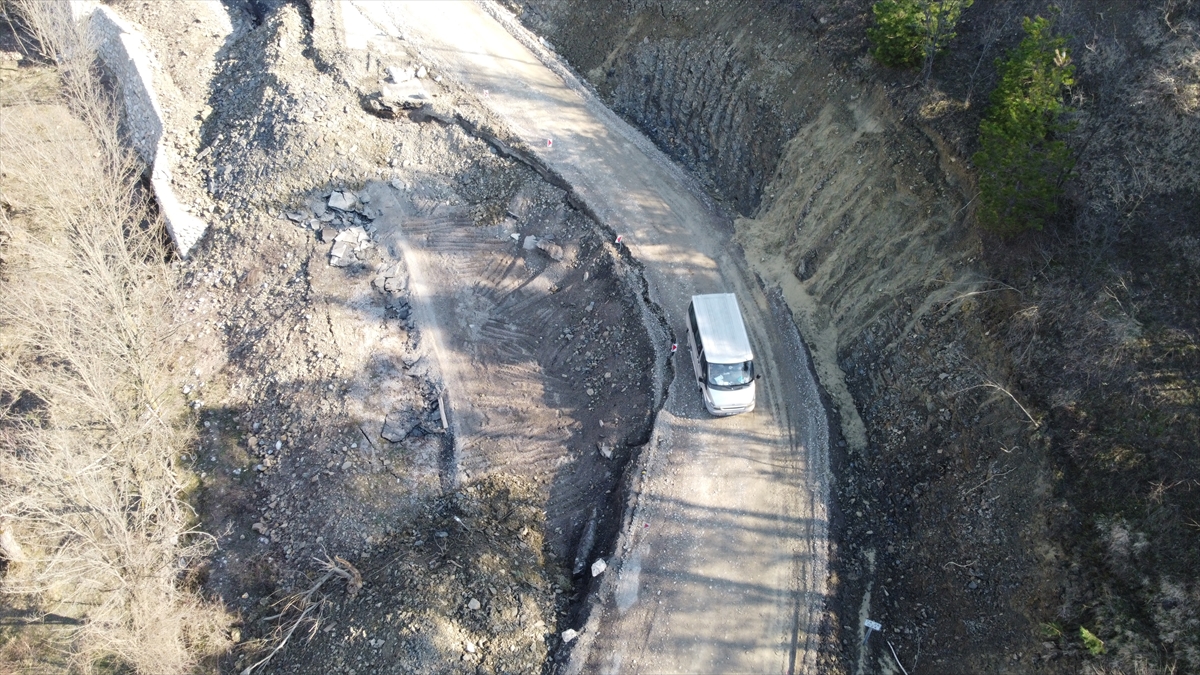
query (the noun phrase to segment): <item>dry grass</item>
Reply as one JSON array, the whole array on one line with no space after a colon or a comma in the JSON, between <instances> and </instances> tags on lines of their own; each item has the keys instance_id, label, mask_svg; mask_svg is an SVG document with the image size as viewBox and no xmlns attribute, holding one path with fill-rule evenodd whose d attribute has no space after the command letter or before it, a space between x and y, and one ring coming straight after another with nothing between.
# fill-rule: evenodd
<instances>
[{"instance_id":1,"label":"dry grass","mask_svg":"<svg viewBox=\"0 0 1200 675\"><path fill-rule=\"evenodd\" d=\"M172 278L163 258L161 227L139 183L140 172L119 141L114 112L92 70L94 52L63 12L65 3L14 2L9 9L19 11L60 73L69 114L60 106L35 105L5 97L0 137L0 174L5 208L0 213L0 230L6 239L0 296L0 530L6 532L4 594L34 602L40 611L81 618L83 622L56 632L76 667L85 672L100 660L123 663L141 673L186 673L206 654L223 647L226 618L221 608L202 599L182 581L188 569L209 550L209 539L192 529L193 515L180 497L183 485L173 459L191 443L190 420L182 399L173 394L166 329L172 309Z\"/></svg>"}]
</instances>

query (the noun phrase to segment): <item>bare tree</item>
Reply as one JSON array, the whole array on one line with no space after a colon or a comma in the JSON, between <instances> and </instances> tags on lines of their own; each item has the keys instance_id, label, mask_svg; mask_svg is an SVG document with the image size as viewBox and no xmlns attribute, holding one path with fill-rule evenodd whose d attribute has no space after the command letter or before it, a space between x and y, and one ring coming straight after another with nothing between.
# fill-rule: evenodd
<instances>
[{"instance_id":1,"label":"bare tree","mask_svg":"<svg viewBox=\"0 0 1200 675\"><path fill-rule=\"evenodd\" d=\"M180 583L182 574L209 550L211 539L193 529L194 515L181 497L185 483L173 462L191 440L191 420L180 396L174 395L167 347L173 280L162 260L161 227L139 182L141 169L120 143L113 106L92 69L95 60L85 32L71 20L64 3L22 1L12 5L57 67L71 112L57 120L56 138L31 144L42 121L8 106L0 130L0 155L5 163L4 193L24 206L14 213L0 211L0 227L8 239L4 283L0 284L0 390L5 400L29 403L0 410L0 522L7 568L1 592L29 600L42 609L82 620L59 633L80 666L113 657L141 673L186 673L206 651L224 648L225 612Z\"/></svg>"}]
</instances>

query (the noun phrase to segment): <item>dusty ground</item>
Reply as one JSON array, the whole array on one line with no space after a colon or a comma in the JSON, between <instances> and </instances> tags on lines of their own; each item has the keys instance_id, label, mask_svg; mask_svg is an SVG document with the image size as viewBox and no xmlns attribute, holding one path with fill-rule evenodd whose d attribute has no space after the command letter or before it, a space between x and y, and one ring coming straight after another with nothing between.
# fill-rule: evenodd
<instances>
[{"instance_id":1,"label":"dusty ground","mask_svg":"<svg viewBox=\"0 0 1200 675\"><path fill-rule=\"evenodd\" d=\"M232 31L219 48L189 43L222 39L214 5L195 5L196 16L164 17L162 5L120 5L146 32L160 62L195 53L216 54L206 106L169 99L169 109L198 109L194 173L182 171L178 187L218 216L212 233L181 268L187 303L178 334L196 350L186 391L198 412L204 440L194 459L197 504L221 548L206 573L207 584L245 617L236 634L248 647L229 657L235 667L248 666L301 617L331 631L265 666L286 671L351 667L339 650L357 639L390 655L374 666L417 671L445 661L449 670L528 671L534 663L554 669L564 628L582 627L590 562L610 554L626 507L627 467L649 435L652 408L670 382L661 373L669 336L659 335L652 351L642 319L663 320L640 304L647 284L622 250L666 257L650 292L679 323L686 295L731 283L767 313L776 309L729 253L727 220L690 238L677 226L655 235L651 195L583 182L598 196L634 194L637 211L624 217L629 248L603 243L613 235L573 209L568 196L510 157L528 150L408 44L369 39L351 59L329 38L321 3L308 16L291 5L255 5L229 18ZM746 547L742 555L718 555L703 573L722 578L754 562L768 573L752 580L771 635L752 635L712 659L790 659L813 663L824 601L824 494L792 493L804 466L817 466L814 483L823 487L827 434L813 440L800 400L786 397L805 362L782 355L801 348L793 327L785 340L773 323L751 321L764 360L780 363L765 390L761 416L716 427L697 424L691 387L673 386L673 430L657 442L660 485L639 511L661 529L634 537L634 560L646 559L645 604L682 577L686 587L662 597L690 607L706 597L701 584L686 573L671 582L670 565L708 564L708 552ZM693 513L696 479L712 494L750 494L753 507L715 520ZM745 454L692 458L683 465L715 475L695 479L667 471L670 453L726 449L714 433L738 438ZM388 103L384 79L409 87L409 67L425 90L424 108L410 116ZM680 173L678 195L666 193L677 218L712 217L710 205ZM538 508L498 514L496 479L530 497ZM335 602L337 576L296 601L330 565L348 576L350 600ZM747 536L770 544L724 541L734 519L767 519ZM425 531L426 520L447 518L469 531L486 522L479 537L454 537L455 528ZM757 489L732 489L721 466L742 466ZM438 574L394 587L405 568L442 565ZM646 189L670 169L657 157L645 161ZM787 500L810 517L769 518ZM714 263L679 255L698 247L728 270L713 275ZM526 584L511 584L503 567L527 569ZM487 615L493 634L463 624ZM652 548L659 531L668 537L667 549Z\"/></svg>"},{"instance_id":2,"label":"dusty ground","mask_svg":"<svg viewBox=\"0 0 1200 675\"><path fill-rule=\"evenodd\" d=\"M436 662L447 672L528 672L543 667L572 599L575 556L591 521L594 532L584 554L611 544L625 463L647 434L650 415L646 337L630 304L640 301L629 270L598 237L595 224L568 204L565 193L455 124L371 114L368 101L389 66L416 69L426 65L405 52L378 53L363 73L324 63L306 15L292 6L232 6L227 39L211 5L123 3L116 7L144 29L165 71L178 75L192 54L215 54L210 84L193 93L165 87L169 110L198 110L191 139L197 172L180 171L179 190L212 207L214 229L189 260L178 264L187 306L178 320L178 337L193 346L187 387L203 437L189 464L197 474L196 501L205 529L217 534L220 550L205 573L208 587L241 613L240 648L225 667L245 668L264 654L302 612L276 603L309 587L327 556L340 556L363 576L362 592L350 598L341 579L330 580L315 597L327 598L269 667L280 672L325 672L386 664L396 672L426 672ZM477 393L453 392L477 406L455 411L409 290L410 277L390 233L402 227L429 243L430 255L451 257L453 273L438 280L433 300L459 309ZM437 110L453 111L484 129L492 126L469 96L432 72L420 73ZM555 303L530 303L522 294L551 287ZM469 449L453 433L464 425L473 430ZM350 238L349 252L333 248L340 233ZM316 42L307 57L290 47ZM489 424L489 411L509 425Z\"/></svg>"}]
</instances>

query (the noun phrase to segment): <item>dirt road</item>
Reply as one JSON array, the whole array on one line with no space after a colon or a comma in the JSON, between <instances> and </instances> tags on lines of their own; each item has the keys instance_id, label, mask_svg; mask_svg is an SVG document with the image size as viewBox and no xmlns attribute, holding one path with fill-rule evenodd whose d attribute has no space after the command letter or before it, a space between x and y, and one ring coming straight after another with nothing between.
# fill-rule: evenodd
<instances>
[{"instance_id":1,"label":"dirt road","mask_svg":"<svg viewBox=\"0 0 1200 675\"><path fill-rule=\"evenodd\" d=\"M342 2L341 9L349 49L370 40L402 38L482 97L549 169L563 178L577 196L644 266L650 300L665 312L672 335L664 335L648 308L644 320L658 342L652 387L672 378L650 442L639 457L641 477L614 554L572 651L567 672L814 672L819 625L826 597L828 459L828 426L799 336L775 294L761 288L732 241L730 224L688 178L639 134L596 101L528 35L498 11L471 3ZM728 419L712 419L704 411L682 351L671 375L669 345L683 336L686 305L691 294L734 291L740 299L763 375L756 412ZM468 379L440 349L447 383ZM431 339L455 343L471 336L444 337L462 327L440 324ZM469 410L471 402L451 392L450 410ZM413 269L414 287L421 288L420 267Z\"/></svg>"}]
</instances>

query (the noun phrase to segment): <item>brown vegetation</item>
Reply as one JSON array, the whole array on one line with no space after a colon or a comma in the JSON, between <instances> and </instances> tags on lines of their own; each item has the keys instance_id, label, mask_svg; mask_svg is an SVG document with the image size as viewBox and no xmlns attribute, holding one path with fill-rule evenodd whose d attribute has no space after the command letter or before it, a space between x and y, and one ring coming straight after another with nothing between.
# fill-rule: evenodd
<instances>
[{"instance_id":1,"label":"brown vegetation","mask_svg":"<svg viewBox=\"0 0 1200 675\"><path fill-rule=\"evenodd\" d=\"M4 533L5 575L1 589L6 603L27 602L32 619L53 613L71 619L50 634L84 671L101 660L145 673L183 673L209 650L222 646L225 616L187 587L187 573L193 562L208 550L207 539L189 526L194 517L180 497L186 480L173 462L191 440L188 410L173 389L169 352L164 348L173 281L163 257L162 228L140 183L140 169L121 145L114 112L93 70L93 55L83 35L58 4L21 2L13 5L56 68L22 68L60 74L63 97L44 87L35 101L19 86L5 84L0 142L3 200L0 227L5 243L0 291L0 527ZM26 641L20 630L0 637L8 645ZM6 651L6 658L20 658L17 649Z\"/></svg>"}]
</instances>

